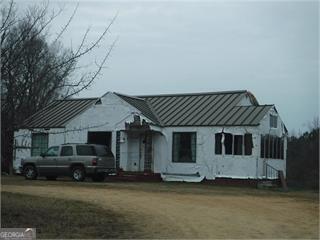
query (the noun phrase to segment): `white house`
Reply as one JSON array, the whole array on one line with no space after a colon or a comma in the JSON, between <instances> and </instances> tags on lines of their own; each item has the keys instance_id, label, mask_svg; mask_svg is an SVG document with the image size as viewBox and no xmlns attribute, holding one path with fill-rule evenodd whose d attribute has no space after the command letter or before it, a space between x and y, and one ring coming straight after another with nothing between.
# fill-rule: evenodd
<instances>
[{"instance_id":1,"label":"white house","mask_svg":"<svg viewBox=\"0 0 320 240\"><path fill-rule=\"evenodd\" d=\"M276 178L274 172L280 170L285 173L286 167L287 131L274 105L259 105L254 95L247 91L218 92L137 96L129 96L117 93L108 92L99 98L76 99L60 100L55 101L26 120L23 126L15 132L15 166L19 166L21 158L28 156L36 156L51 146L66 143L95 143L104 144L110 147L115 156L117 168L126 171L159 173L164 180L191 181L199 181L205 178L212 180L218 178L249 179Z\"/></svg>"}]
</instances>

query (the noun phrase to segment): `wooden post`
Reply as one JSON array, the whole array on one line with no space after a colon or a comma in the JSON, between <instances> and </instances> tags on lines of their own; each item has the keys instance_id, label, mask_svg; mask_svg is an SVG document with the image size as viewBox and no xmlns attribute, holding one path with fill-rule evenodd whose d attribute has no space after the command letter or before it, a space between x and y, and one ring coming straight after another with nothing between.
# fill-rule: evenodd
<instances>
[{"instance_id":1,"label":"wooden post","mask_svg":"<svg viewBox=\"0 0 320 240\"><path fill-rule=\"evenodd\" d=\"M278 175L280 179L282 188L284 191L288 191L287 183L286 182L283 171L281 170L279 170L278 173Z\"/></svg>"}]
</instances>

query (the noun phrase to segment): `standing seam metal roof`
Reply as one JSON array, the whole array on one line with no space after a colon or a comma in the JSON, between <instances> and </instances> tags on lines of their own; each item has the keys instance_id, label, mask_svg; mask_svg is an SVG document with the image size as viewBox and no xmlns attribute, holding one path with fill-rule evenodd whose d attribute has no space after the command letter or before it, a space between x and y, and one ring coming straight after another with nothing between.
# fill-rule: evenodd
<instances>
[{"instance_id":1,"label":"standing seam metal roof","mask_svg":"<svg viewBox=\"0 0 320 240\"><path fill-rule=\"evenodd\" d=\"M155 115L151 109L148 102L147 102L142 99L136 98L138 97L133 97L117 93L115 93L115 94L128 103L136 108L143 113L144 116L148 118L152 121L157 124L160 124L157 117Z\"/></svg>"},{"instance_id":2,"label":"standing seam metal roof","mask_svg":"<svg viewBox=\"0 0 320 240\"><path fill-rule=\"evenodd\" d=\"M143 115L151 120L155 124L163 126L254 126L259 124L261 120L273 105L259 105L255 98L250 92L244 91L230 91L228 92L219 92L201 93L179 94L156 95L140 96L129 96L117 93L114 93L128 103L140 111ZM66 123L89 107L97 102L100 98L86 98L83 99L56 100L46 107L33 115L26 120L23 127L34 128L43 128L64 127ZM248 96L253 105L249 106L239 106L239 102L246 96Z\"/></svg>"},{"instance_id":3,"label":"standing seam metal roof","mask_svg":"<svg viewBox=\"0 0 320 240\"><path fill-rule=\"evenodd\" d=\"M23 126L21 127L28 128L54 128L65 127L66 123L79 114L95 103L96 103L99 98L87 98L83 99L76 99L56 100L24 121Z\"/></svg>"},{"instance_id":4,"label":"standing seam metal roof","mask_svg":"<svg viewBox=\"0 0 320 240\"><path fill-rule=\"evenodd\" d=\"M262 118L273 105L258 105L258 103L252 94L244 90L238 91L201 93L177 94L157 95L138 96L139 101L144 100L148 103L150 107L154 112L162 126L245 126L258 125ZM249 106L239 106L239 103L244 96L248 96L253 105Z\"/></svg>"}]
</instances>

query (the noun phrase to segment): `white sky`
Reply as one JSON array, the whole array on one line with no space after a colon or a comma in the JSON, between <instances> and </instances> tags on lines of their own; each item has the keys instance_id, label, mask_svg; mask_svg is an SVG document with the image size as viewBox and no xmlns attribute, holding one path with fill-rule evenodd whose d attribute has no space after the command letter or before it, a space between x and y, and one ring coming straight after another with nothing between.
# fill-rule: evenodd
<instances>
[{"instance_id":1,"label":"white sky","mask_svg":"<svg viewBox=\"0 0 320 240\"><path fill-rule=\"evenodd\" d=\"M78 44L87 27L91 27L90 41L94 40L118 11L118 16L104 45L97 51L82 61L85 63L100 59L112 41L119 38L103 73L90 89L81 93L79 97L101 96L108 91L114 91L126 94L149 94L216 91L245 89L251 91L261 104L275 104L288 129L305 130L309 121L319 114L319 22L319 2L295 1L262 2L254 1L213 1L199 2L185 1L168 2L142 1L138 2L128 1L79 1L79 6L76 16L63 38L63 42L66 47ZM61 1L50 1L52 9L63 5L66 9L55 22L51 30L54 35L66 21L72 12L78 1ZM39 1L18 1L17 5L22 7Z\"/></svg>"}]
</instances>

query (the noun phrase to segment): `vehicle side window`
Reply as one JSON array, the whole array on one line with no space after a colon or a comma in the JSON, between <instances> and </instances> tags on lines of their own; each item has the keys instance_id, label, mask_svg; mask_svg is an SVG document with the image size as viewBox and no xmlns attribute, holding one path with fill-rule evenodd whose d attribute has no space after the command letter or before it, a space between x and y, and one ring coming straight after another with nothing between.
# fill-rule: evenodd
<instances>
[{"instance_id":1,"label":"vehicle side window","mask_svg":"<svg viewBox=\"0 0 320 240\"><path fill-rule=\"evenodd\" d=\"M94 147L89 145L77 145L76 147L77 155L82 156L95 156L96 154Z\"/></svg>"},{"instance_id":2,"label":"vehicle side window","mask_svg":"<svg viewBox=\"0 0 320 240\"><path fill-rule=\"evenodd\" d=\"M61 156L73 156L73 150L72 146L63 146L61 149Z\"/></svg>"},{"instance_id":3,"label":"vehicle side window","mask_svg":"<svg viewBox=\"0 0 320 240\"><path fill-rule=\"evenodd\" d=\"M95 148L97 156L101 156L114 157L112 151L111 153L110 149L105 146L100 145L96 145Z\"/></svg>"},{"instance_id":4,"label":"vehicle side window","mask_svg":"<svg viewBox=\"0 0 320 240\"><path fill-rule=\"evenodd\" d=\"M53 146L55 147L51 147L43 154L46 156L58 156L59 147L57 146Z\"/></svg>"}]
</instances>

